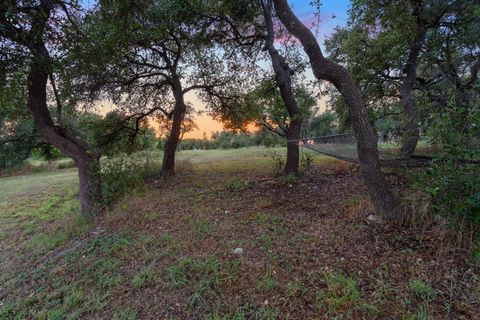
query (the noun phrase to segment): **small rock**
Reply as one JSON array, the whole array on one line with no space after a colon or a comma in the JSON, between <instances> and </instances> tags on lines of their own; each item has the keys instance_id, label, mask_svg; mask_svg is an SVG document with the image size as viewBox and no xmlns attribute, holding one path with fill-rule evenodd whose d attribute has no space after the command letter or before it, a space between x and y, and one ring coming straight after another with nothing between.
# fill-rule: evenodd
<instances>
[{"instance_id":1,"label":"small rock","mask_svg":"<svg viewBox=\"0 0 480 320\"><path fill-rule=\"evenodd\" d=\"M244 249L242 248L235 248L232 252L233 254L238 255L243 255L244 251Z\"/></svg>"},{"instance_id":2,"label":"small rock","mask_svg":"<svg viewBox=\"0 0 480 320\"><path fill-rule=\"evenodd\" d=\"M367 218L368 221L376 223L383 223L383 219L379 216L374 214L370 214Z\"/></svg>"}]
</instances>

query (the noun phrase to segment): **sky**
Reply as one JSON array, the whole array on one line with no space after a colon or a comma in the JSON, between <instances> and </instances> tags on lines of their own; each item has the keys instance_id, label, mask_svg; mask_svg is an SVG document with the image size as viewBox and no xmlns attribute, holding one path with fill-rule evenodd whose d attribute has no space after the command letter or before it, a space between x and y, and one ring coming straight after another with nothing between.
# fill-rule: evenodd
<instances>
[{"instance_id":1,"label":"sky","mask_svg":"<svg viewBox=\"0 0 480 320\"><path fill-rule=\"evenodd\" d=\"M344 26L348 17L348 11L350 4L350 0L323 0L320 10L320 25L317 32L317 26L311 28L317 35L318 40L322 43L326 37L332 34L336 26ZM195 121L199 129L197 129L185 134L185 138L202 138L205 132L207 137L210 137L211 133L215 131L223 131L223 126L220 122L216 121L206 113L195 117ZM295 0L289 2L294 12L307 26L311 26L313 22L317 23L318 19L315 15L316 8L309 5L312 0ZM196 110L204 110L202 105L194 95L190 95L186 100L191 102L196 108ZM325 100L319 101L321 111L324 108Z\"/></svg>"},{"instance_id":2,"label":"sky","mask_svg":"<svg viewBox=\"0 0 480 320\"><path fill-rule=\"evenodd\" d=\"M304 24L312 28L312 30L316 35L321 45L325 39L332 34L336 26L344 26L348 17L348 11L350 4L350 0L323 0L320 10L320 23L318 28L311 23L317 23L318 19L315 13L317 9L309 5L313 0L290 0L289 2L294 12ZM198 128L185 134L184 138L193 138L202 139L205 133L209 139L212 132L224 130L222 123L215 120L205 112L200 115L196 115L194 120ZM187 95L185 100L193 105L196 111L205 111L204 105L196 98L194 92L190 91ZM103 101L100 108L105 112L114 108L111 103ZM325 110L325 102L327 98L318 100L320 110ZM311 71L307 73L307 78L313 79ZM94 0L83 0L84 3L93 3Z\"/></svg>"}]
</instances>

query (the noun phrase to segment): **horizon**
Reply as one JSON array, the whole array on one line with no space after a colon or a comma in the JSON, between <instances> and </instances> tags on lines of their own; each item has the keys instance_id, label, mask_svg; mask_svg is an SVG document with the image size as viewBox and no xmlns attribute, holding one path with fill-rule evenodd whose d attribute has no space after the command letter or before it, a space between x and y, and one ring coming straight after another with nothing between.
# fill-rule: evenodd
<instances>
[{"instance_id":1,"label":"horizon","mask_svg":"<svg viewBox=\"0 0 480 320\"><path fill-rule=\"evenodd\" d=\"M350 0L330 1L322 4L320 10L320 20L314 7L310 5L310 1L296 0L294 1L289 1L294 11L304 24L311 29L315 28L314 32L323 50L324 48L324 42L334 31L337 26L345 26L348 16L348 12L350 5ZM202 139L205 134L210 140L212 132L220 131L228 131L220 121L216 120L208 114L208 110L203 103L196 96L192 91L186 94L185 101L193 105L196 114L193 118L198 128L184 134L184 139ZM114 109L112 102L108 100L98 101L98 104L100 113L105 113ZM326 112L326 102L329 97L325 95L318 99L318 106L321 113ZM306 72L306 76L309 81L315 80L309 66ZM158 136L158 127L153 119L150 123L151 127L155 130ZM319 27L315 26L317 22L320 22Z\"/></svg>"},{"instance_id":2,"label":"horizon","mask_svg":"<svg viewBox=\"0 0 480 320\"><path fill-rule=\"evenodd\" d=\"M322 4L320 11L320 26L315 32L322 47L325 39L331 35L337 26L344 26L348 17L348 12L350 5L350 0L340 0L338 1L328 1ZM191 139L202 139L205 133L210 140L211 133L217 131L225 131L223 124L212 117L205 112L203 112L201 116L195 115L194 120L197 125L198 129L193 130L185 134L184 138ZM314 7L310 5L310 1L295 0L290 2L294 11L305 24L312 28L312 24L318 21ZM207 111L204 105L193 95L193 97L187 97L186 101L192 103L195 107L196 111ZM326 101L328 97L324 96L318 101L321 112L324 112L326 108ZM308 68L307 77L313 80L313 75Z\"/></svg>"}]
</instances>

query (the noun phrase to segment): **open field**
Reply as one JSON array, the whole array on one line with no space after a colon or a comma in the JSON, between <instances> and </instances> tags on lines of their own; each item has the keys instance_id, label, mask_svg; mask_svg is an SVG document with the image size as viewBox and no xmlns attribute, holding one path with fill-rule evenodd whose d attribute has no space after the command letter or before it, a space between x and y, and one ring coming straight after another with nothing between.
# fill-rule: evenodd
<instances>
[{"instance_id":1,"label":"open field","mask_svg":"<svg viewBox=\"0 0 480 320\"><path fill-rule=\"evenodd\" d=\"M109 211L94 221L87 221L79 215L76 169L69 168L0 179L0 319L479 319L480 301L480 262L469 250L451 243L449 233L437 226L372 224L366 218L372 212L365 186L356 167L314 154L314 166L298 178L275 176L272 159L263 148L178 152L177 175L159 186L149 181L147 188L128 195ZM390 175L391 183L398 188L398 177ZM233 254L235 248L243 248L243 254Z\"/></svg>"}]
</instances>

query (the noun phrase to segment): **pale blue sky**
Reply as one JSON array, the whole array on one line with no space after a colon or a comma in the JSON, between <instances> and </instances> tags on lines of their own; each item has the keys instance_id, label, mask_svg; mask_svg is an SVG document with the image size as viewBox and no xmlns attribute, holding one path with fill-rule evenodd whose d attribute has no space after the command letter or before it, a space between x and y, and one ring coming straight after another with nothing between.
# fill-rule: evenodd
<instances>
[{"instance_id":1,"label":"pale blue sky","mask_svg":"<svg viewBox=\"0 0 480 320\"><path fill-rule=\"evenodd\" d=\"M336 26L343 26L346 24L348 16L348 10L350 6L350 0L323 0L320 10L320 26L318 34L320 43L324 41L325 36L329 36L333 31ZM318 18L315 17L316 8L310 5L311 0L290 0L289 2L297 16L307 25ZM316 27L311 30L315 31Z\"/></svg>"}]
</instances>

